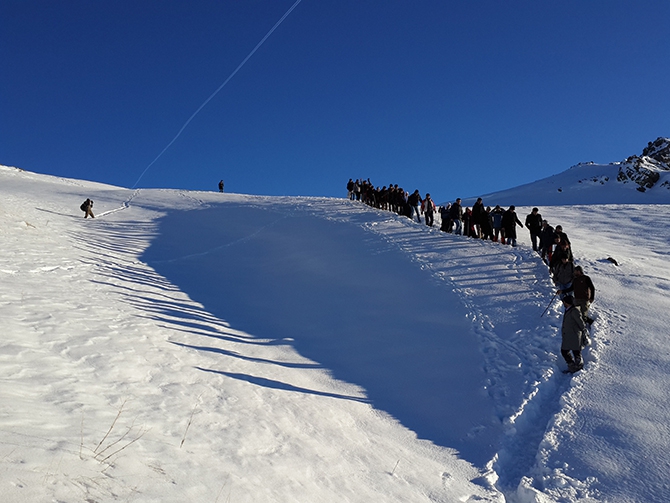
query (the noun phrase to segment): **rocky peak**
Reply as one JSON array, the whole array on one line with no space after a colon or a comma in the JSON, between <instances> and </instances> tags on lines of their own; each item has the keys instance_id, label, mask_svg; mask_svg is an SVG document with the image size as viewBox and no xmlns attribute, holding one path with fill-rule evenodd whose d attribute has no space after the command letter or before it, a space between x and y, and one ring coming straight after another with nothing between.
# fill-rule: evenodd
<instances>
[{"instance_id":1,"label":"rocky peak","mask_svg":"<svg viewBox=\"0 0 670 503\"><path fill-rule=\"evenodd\" d=\"M643 192L654 187L660 178L660 173L664 171L670 171L670 139L659 137L655 142L649 142L647 147L643 150L641 157L637 156L631 156L620 164L617 180L624 183L633 182L638 185L637 190Z\"/></svg>"},{"instance_id":2,"label":"rocky peak","mask_svg":"<svg viewBox=\"0 0 670 503\"><path fill-rule=\"evenodd\" d=\"M652 158L659 162L663 163L670 166L670 138L659 137L653 142L649 142L648 146L643 151L641 155Z\"/></svg>"}]
</instances>

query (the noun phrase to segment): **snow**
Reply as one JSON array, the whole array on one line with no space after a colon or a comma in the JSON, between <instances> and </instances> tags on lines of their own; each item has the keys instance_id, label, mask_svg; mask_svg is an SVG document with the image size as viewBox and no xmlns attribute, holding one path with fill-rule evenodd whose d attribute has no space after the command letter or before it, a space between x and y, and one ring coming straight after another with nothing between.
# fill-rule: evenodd
<instances>
[{"instance_id":1,"label":"snow","mask_svg":"<svg viewBox=\"0 0 670 503\"><path fill-rule=\"evenodd\" d=\"M576 259L597 286L591 346L585 351L586 370L567 376L559 352L562 309L555 301L541 317L554 292L546 268L529 244L528 233L520 230L518 248L453 235L344 199L253 196L172 190L128 189L0 167L0 332L0 494L5 502L41 501L386 502L664 502L670 500L669 423L670 350L667 342L669 274L670 206L656 187L644 193L608 183L586 190L574 168L560 175L560 202L545 195L533 184L483 199L485 204L515 204L521 220L534 204L552 225L561 224L571 239ZM95 220L84 219L79 206L87 196L94 200Z\"/></svg>"},{"instance_id":2,"label":"snow","mask_svg":"<svg viewBox=\"0 0 670 503\"><path fill-rule=\"evenodd\" d=\"M592 163L581 163L561 173L521 186L482 196L485 202L495 200L495 204L503 206L514 205L537 206L541 205L564 206L579 204L593 205L598 204L668 204L670 200L670 171L659 170L659 163L652 163L648 157L641 158L642 166L648 170L658 172L660 177L657 183L650 189L640 192L637 184L629 180L622 182L617 181L620 169L625 168L628 163L614 163L605 165ZM463 199L463 205L472 205L476 198Z\"/></svg>"}]
</instances>

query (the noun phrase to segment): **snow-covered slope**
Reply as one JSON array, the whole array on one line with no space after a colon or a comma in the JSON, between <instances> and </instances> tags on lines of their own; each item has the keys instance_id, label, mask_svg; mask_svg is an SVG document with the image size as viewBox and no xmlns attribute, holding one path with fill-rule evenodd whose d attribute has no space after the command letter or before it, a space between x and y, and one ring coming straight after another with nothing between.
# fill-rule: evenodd
<instances>
[{"instance_id":1,"label":"snow-covered slope","mask_svg":"<svg viewBox=\"0 0 670 503\"><path fill-rule=\"evenodd\" d=\"M592 163L580 163L559 174L517 187L481 196L486 205L525 205L530 206L547 205L594 204L670 204L670 138L659 138L644 149L641 156L632 156L621 162L604 165ZM471 205L477 197L464 199L464 204Z\"/></svg>"},{"instance_id":2,"label":"snow-covered slope","mask_svg":"<svg viewBox=\"0 0 670 503\"><path fill-rule=\"evenodd\" d=\"M0 168L0 319L2 323L0 343L0 493L3 501L268 501L526 502L629 501L664 502L670 498L667 480L670 413L664 396L670 383L670 352L667 345L669 270L670 206L660 205L548 206L533 201L552 224L561 223L570 236L577 260L596 283L595 321L585 371L572 377L560 373L560 309L556 302L540 317L554 293L546 269L523 236L516 248L449 235L397 216L344 200L317 198L280 198L166 190L132 190ZM87 196L95 200L96 220L84 220L78 206Z\"/></svg>"}]
</instances>

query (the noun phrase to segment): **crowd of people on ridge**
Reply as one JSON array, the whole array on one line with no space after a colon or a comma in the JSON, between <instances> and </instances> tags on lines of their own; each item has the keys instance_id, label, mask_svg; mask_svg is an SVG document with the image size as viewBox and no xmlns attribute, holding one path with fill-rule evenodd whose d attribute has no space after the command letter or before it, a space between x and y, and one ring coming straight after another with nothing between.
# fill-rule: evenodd
<instances>
[{"instance_id":1,"label":"crowd of people on ridge","mask_svg":"<svg viewBox=\"0 0 670 503\"><path fill-rule=\"evenodd\" d=\"M349 180L347 184L348 198L353 201L360 201L374 208L390 211L422 223L421 215L425 216L425 224L432 227L434 223L434 213L439 212L441 219L441 231L516 246L517 242L516 226L525 227L529 230L533 250L537 252L549 269L551 277L557 289L556 293L564 304L565 310L562 327L562 340L561 353L567 364L569 373L583 369L582 348L589 343L587 329L593 321L588 315L589 307L594 300L595 288L589 276L585 275L581 266L575 266L570 240L560 224L553 227L543 218L536 207L526 217L524 225L519 219L513 204L506 210L497 205L493 208L484 206L482 198L478 198L472 208L463 208L460 198L438 208L428 192L423 199L417 189L411 194L396 184L376 188L370 180Z\"/></svg>"}]
</instances>

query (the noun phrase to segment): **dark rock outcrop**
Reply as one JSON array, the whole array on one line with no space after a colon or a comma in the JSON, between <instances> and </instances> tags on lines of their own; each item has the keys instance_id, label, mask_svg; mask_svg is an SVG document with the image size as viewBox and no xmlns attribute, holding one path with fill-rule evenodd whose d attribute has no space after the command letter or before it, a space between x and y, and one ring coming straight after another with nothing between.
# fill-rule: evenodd
<instances>
[{"instance_id":1,"label":"dark rock outcrop","mask_svg":"<svg viewBox=\"0 0 670 503\"><path fill-rule=\"evenodd\" d=\"M637 190L643 192L654 187L660 178L660 173L664 171L670 171L670 139L659 137L656 141L650 142L646 148L642 151L642 156L632 156L621 163L617 177L617 181L625 183L632 182L638 185Z\"/></svg>"}]
</instances>

